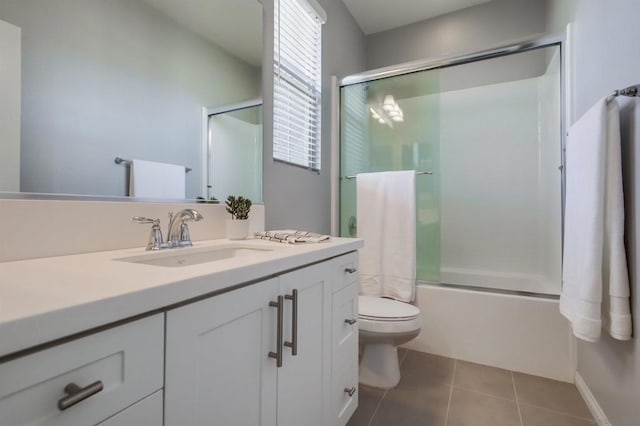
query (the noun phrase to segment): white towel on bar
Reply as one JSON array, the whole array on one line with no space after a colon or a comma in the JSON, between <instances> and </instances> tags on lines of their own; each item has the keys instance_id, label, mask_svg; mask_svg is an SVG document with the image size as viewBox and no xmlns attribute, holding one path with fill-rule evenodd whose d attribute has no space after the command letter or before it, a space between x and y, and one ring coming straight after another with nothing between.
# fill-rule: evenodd
<instances>
[{"instance_id":1,"label":"white towel on bar","mask_svg":"<svg viewBox=\"0 0 640 426\"><path fill-rule=\"evenodd\" d=\"M630 340L632 330L629 301L629 283L624 242L624 206L622 182L619 110L616 101L609 102L605 97L595 105L571 127L567 141L566 158L566 197L563 266L563 286L560 301L560 312L571 321L574 334L581 339L592 342L599 340L602 324L615 339ZM603 310L605 314L604 322L600 317Z\"/></svg>"},{"instance_id":2,"label":"white towel on bar","mask_svg":"<svg viewBox=\"0 0 640 426\"><path fill-rule=\"evenodd\" d=\"M416 262L416 230L415 171L401 171L397 172L368 173L358 174L356 178L357 198L357 237L364 239L364 248L360 250L360 293L365 295L389 297L406 302L412 301L415 296Z\"/></svg>"},{"instance_id":3,"label":"white towel on bar","mask_svg":"<svg viewBox=\"0 0 640 426\"><path fill-rule=\"evenodd\" d=\"M179 199L184 200L186 196L185 184L186 178L185 176L186 172L185 166L163 163L140 160L132 160L130 166L130 175L129 196L143 198L168 199Z\"/></svg>"}]
</instances>

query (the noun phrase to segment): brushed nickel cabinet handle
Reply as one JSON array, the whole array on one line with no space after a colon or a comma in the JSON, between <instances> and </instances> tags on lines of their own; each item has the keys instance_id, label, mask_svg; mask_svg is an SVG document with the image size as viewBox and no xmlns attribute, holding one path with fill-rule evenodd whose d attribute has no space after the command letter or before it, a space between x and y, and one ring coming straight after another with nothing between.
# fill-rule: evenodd
<instances>
[{"instance_id":1,"label":"brushed nickel cabinet handle","mask_svg":"<svg viewBox=\"0 0 640 426\"><path fill-rule=\"evenodd\" d=\"M270 301L269 306L277 308L277 345L276 352L269 352L268 357L276 359L276 364L278 368L282 367L283 363L283 325L284 303L284 297L279 295L276 302Z\"/></svg>"},{"instance_id":2,"label":"brushed nickel cabinet handle","mask_svg":"<svg viewBox=\"0 0 640 426\"><path fill-rule=\"evenodd\" d=\"M352 325L356 323L357 321L357 319L345 319L344 322L350 325Z\"/></svg>"},{"instance_id":3,"label":"brushed nickel cabinet handle","mask_svg":"<svg viewBox=\"0 0 640 426\"><path fill-rule=\"evenodd\" d=\"M68 395L58 400L58 408L62 411L71 407L103 390L103 384L101 381L97 381L83 388L72 382L66 385L63 391Z\"/></svg>"},{"instance_id":4,"label":"brushed nickel cabinet handle","mask_svg":"<svg viewBox=\"0 0 640 426\"><path fill-rule=\"evenodd\" d=\"M358 269L351 267L349 267L344 269L345 273L352 274L358 271L356 270Z\"/></svg>"},{"instance_id":5,"label":"brushed nickel cabinet handle","mask_svg":"<svg viewBox=\"0 0 640 426\"><path fill-rule=\"evenodd\" d=\"M297 356L298 342L297 336L298 332L298 289L293 289L291 295L285 295L285 300L292 300L292 334L291 341L285 341L284 346L291 348L292 356Z\"/></svg>"},{"instance_id":6,"label":"brushed nickel cabinet handle","mask_svg":"<svg viewBox=\"0 0 640 426\"><path fill-rule=\"evenodd\" d=\"M355 394L356 390L356 387L352 387L350 388L346 388L345 387L344 392L348 394L349 397L351 397Z\"/></svg>"}]
</instances>

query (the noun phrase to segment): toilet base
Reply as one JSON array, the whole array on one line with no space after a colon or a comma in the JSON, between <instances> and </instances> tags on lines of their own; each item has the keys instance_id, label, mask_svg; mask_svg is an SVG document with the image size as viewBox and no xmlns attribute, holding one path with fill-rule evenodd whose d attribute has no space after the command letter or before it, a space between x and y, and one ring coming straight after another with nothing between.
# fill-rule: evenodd
<instances>
[{"instance_id":1,"label":"toilet base","mask_svg":"<svg viewBox=\"0 0 640 426\"><path fill-rule=\"evenodd\" d=\"M389 389L397 386L400 380L400 371L397 347L392 344L365 344L359 366L359 383L368 386L384 389Z\"/></svg>"}]
</instances>

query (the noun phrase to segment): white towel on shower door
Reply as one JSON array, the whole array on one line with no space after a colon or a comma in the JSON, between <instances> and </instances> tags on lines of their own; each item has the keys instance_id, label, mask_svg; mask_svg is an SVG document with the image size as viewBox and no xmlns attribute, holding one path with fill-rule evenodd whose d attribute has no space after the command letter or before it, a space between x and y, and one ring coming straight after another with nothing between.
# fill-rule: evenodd
<instances>
[{"instance_id":1,"label":"white towel on shower door","mask_svg":"<svg viewBox=\"0 0 640 426\"><path fill-rule=\"evenodd\" d=\"M629 284L624 243L624 205L622 184L619 109L616 102L602 99L571 127L567 142L566 159L566 197L563 266L563 286L560 301L560 312L571 321L574 334L581 339L593 342L600 338L602 325L601 312L605 311L604 325L613 338L624 340L630 339L632 329L629 302Z\"/></svg>"},{"instance_id":2,"label":"white towel on shower door","mask_svg":"<svg viewBox=\"0 0 640 426\"><path fill-rule=\"evenodd\" d=\"M357 198L357 237L364 239L364 248L360 250L360 293L365 295L389 297L406 302L412 301L415 296L416 262L416 231L415 170L394 172L368 173L358 174L356 178Z\"/></svg>"},{"instance_id":3,"label":"white towel on shower door","mask_svg":"<svg viewBox=\"0 0 640 426\"><path fill-rule=\"evenodd\" d=\"M185 166L141 160L131 160L130 171L130 183L129 196L143 198L168 199L179 199L184 200L186 196L186 171Z\"/></svg>"}]
</instances>

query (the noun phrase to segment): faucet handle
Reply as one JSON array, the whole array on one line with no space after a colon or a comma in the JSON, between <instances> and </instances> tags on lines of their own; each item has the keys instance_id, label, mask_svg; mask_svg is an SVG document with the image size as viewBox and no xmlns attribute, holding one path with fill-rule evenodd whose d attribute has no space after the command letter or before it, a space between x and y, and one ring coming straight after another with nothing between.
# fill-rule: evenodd
<instances>
[{"instance_id":1,"label":"faucet handle","mask_svg":"<svg viewBox=\"0 0 640 426\"><path fill-rule=\"evenodd\" d=\"M133 217L133 221L142 224L147 224L151 223L152 225L147 245L146 250L158 250L167 246L165 242L164 244L162 233L160 226L160 218L150 218L138 216Z\"/></svg>"},{"instance_id":2,"label":"faucet handle","mask_svg":"<svg viewBox=\"0 0 640 426\"><path fill-rule=\"evenodd\" d=\"M136 216L132 218L133 221L142 224L148 224L150 223L154 225L152 226L159 226L160 222L160 218L149 218L140 216Z\"/></svg>"},{"instance_id":3,"label":"faucet handle","mask_svg":"<svg viewBox=\"0 0 640 426\"><path fill-rule=\"evenodd\" d=\"M189 229L187 223L186 224L184 220L181 224L180 234L179 245L182 247L187 246L191 246L193 245L190 238L190 234Z\"/></svg>"}]
</instances>

